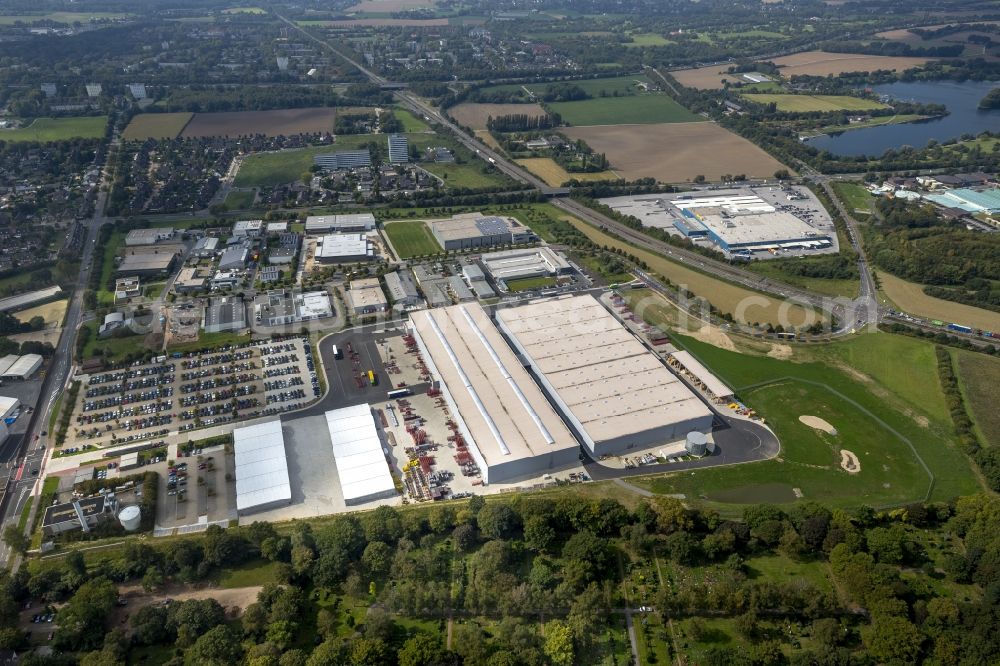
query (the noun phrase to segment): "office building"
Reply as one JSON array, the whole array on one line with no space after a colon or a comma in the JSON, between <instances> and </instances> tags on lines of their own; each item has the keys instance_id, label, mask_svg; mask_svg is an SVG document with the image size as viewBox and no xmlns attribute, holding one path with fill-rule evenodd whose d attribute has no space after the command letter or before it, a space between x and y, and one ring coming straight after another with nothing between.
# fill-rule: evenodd
<instances>
[{"instance_id":1,"label":"office building","mask_svg":"<svg viewBox=\"0 0 1000 666\"><path fill-rule=\"evenodd\" d=\"M409 162L409 147L407 137L400 135L394 134L389 136L387 140L388 145L389 164L405 164Z\"/></svg>"}]
</instances>

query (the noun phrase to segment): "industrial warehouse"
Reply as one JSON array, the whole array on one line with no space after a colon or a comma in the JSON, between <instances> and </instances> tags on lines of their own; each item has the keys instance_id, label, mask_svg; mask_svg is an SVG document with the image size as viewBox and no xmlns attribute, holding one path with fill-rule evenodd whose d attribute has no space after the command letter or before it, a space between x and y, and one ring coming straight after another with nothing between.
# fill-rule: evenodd
<instances>
[{"instance_id":1,"label":"industrial warehouse","mask_svg":"<svg viewBox=\"0 0 1000 666\"><path fill-rule=\"evenodd\" d=\"M237 510L240 515L267 510L291 503L291 493L284 441L280 419L235 430L233 436L235 457L236 499Z\"/></svg>"},{"instance_id":2,"label":"industrial warehouse","mask_svg":"<svg viewBox=\"0 0 1000 666\"><path fill-rule=\"evenodd\" d=\"M497 483L535 476L578 463L579 444L478 304L469 304L415 312L410 315L414 337L432 376L440 382L440 389L461 434L470 445L469 450L487 483Z\"/></svg>"},{"instance_id":3,"label":"industrial warehouse","mask_svg":"<svg viewBox=\"0 0 1000 666\"><path fill-rule=\"evenodd\" d=\"M509 250L489 253L482 256L480 262L495 280L513 280L544 276L556 276L572 272L572 267L562 254L543 246L539 247Z\"/></svg>"},{"instance_id":4,"label":"industrial warehouse","mask_svg":"<svg viewBox=\"0 0 1000 666\"><path fill-rule=\"evenodd\" d=\"M512 217L485 216L480 213L458 214L449 219L433 220L428 222L431 232L445 251L528 243L537 239L531 230Z\"/></svg>"},{"instance_id":5,"label":"industrial warehouse","mask_svg":"<svg viewBox=\"0 0 1000 666\"><path fill-rule=\"evenodd\" d=\"M699 242L710 243L723 252L733 255L762 258L790 252L795 253L838 252L838 245L832 220L809 189L800 188L743 188L731 190L710 190L671 194L636 195L601 199L602 203L622 214L636 218L646 227L655 228Z\"/></svg>"},{"instance_id":6,"label":"industrial warehouse","mask_svg":"<svg viewBox=\"0 0 1000 666\"><path fill-rule=\"evenodd\" d=\"M709 432L714 416L707 406L651 353L596 299L588 295L546 300L496 311L497 323L519 355L526 360L553 402L557 405L591 452L596 456L613 455L631 450L683 439L692 431Z\"/></svg>"},{"instance_id":7,"label":"industrial warehouse","mask_svg":"<svg viewBox=\"0 0 1000 666\"><path fill-rule=\"evenodd\" d=\"M329 411L325 415L332 445L333 456L344 501L347 507L386 498L395 497L398 493L374 419L371 409L367 403L355 406Z\"/></svg>"}]
</instances>

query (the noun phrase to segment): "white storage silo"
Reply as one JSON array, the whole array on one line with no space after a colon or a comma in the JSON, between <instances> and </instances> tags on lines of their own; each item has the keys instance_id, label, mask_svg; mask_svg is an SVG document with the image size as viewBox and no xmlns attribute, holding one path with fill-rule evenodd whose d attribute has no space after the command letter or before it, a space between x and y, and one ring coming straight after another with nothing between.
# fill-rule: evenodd
<instances>
[{"instance_id":1,"label":"white storage silo","mask_svg":"<svg viewBox=\"0 0 1000 666\"><path fill-rule=\"evenodd\" d=\"M704 433L697 431L693 431L687 434L685 448L690 455L701 457L707 454L707 437Z\"/></svg>"},{"instance_id":2,"label":"white storage silo","mask_svg":"<svg viewBox=\"0 0 1000 666\"><path fill-rule=\"evenodd\" d=\"M137 505L124 507L118 514L118 518L123 528L127 531L132 532L139 529L141 521L141 510Z\"/></svg>"}]
</instances>

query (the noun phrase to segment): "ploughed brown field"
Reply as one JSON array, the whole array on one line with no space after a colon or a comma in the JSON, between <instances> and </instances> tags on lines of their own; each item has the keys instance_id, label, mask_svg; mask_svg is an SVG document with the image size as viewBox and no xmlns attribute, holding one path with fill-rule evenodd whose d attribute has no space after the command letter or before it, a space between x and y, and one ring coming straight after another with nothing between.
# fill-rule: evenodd
<instances>
[{"instance_id":1,"label":"ploughed brown field","mask_svg":"<svg viewBox=\"0 0 1000 666\"><path fill-rule=\"evenodd\" d=\"M462 103L449 109L448 113L460 124L475 130L485 130L490 117L496 118L502 116L520 114L536 117L546 115L544 110L539 104L524 104L508 103L500 104L478 103Z\"/></svg>"},{"instance_id":2,"label":"ploughed brown field","mask_svg":"<svg viewBox=\"0 0 1000 666\"><path fill-rule=\"evenodd\" d=\"M919 57L906 57L878 56L817 51L809 51L772 59L773 63L781 68L781 74L787 78L793 75L836 76L847 72L885 70L899 71L923 65L931 59ZM669 72L677 81L687 87L701 89L722 89L724 79L732 83L738 82L742 80L739 74L731 74L727 72L729 64Z\"/></svg>"},{"instance_id":3,"label":"ploughed brown field","mask_svg":"<svg viewBox=\"0 0 1000 666\"><path fill-rule=\"evenodd\" d=\"M337 108L304 108L262 111L199 113L194 115L181 134L185 138L196 138L226 136L232 137L256 134L272 136L320 132L332 132Z\"/></svg>"},{"instance_id":4,"label":"ploughed brown field","mask_svg":"<svg viewBox=\"0 0 1000 666\"><path fill-rule=\"evenodd\" d=\"M384 12L388 13L421 8L432 8L435 4L435 0L362 0L362 1L348 8L346 12Z\"/></svg>"},{"instance_id":5,"label":"ploughed brown field","mask_svg":"<svg viewBox=\"0 0 1000 666\"><path fill-rule=\"evenodd\" d=\"M719 180L723 174L744 174L749 177L772 177L775 171L786 167L754 144L712 122L694 122L690 123L676 123L562 128L562 132L572 139L582 139L596 152L607 156L615 173L629 180L650 176L662 182L681 183L690 181L700 174L710 181Z\"/></svg>"}]
</instances>

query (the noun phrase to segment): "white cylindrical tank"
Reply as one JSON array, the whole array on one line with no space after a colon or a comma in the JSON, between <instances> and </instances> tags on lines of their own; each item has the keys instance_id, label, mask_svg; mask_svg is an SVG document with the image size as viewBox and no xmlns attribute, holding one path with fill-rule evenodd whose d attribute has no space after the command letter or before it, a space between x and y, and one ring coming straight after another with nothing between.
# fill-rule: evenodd
<instances>
[{"instance_id":1,"label":"white cylindrical tank","mask_svg":"<svg viewBox=\"0 0 1000 666\"><path fill-rule=\"evenodd\" d=\"M119 512L118 517L123 528L127 531L134 531L139 529L141 521L141 511L138 506L132 505L124 508Z\"/></svg>"},{"instance_id":2,"label":"white cylindrical tank","mask_svg":"<svg viewBox=\"0 0 1000 666\"><path fill-rule=\"evenodd\" d=\"M691 431L687 436L685 446L688 453L695 456L704 456L707 452L707 437L704 433L697 431Z\"/></svg>"}]
</instances>

